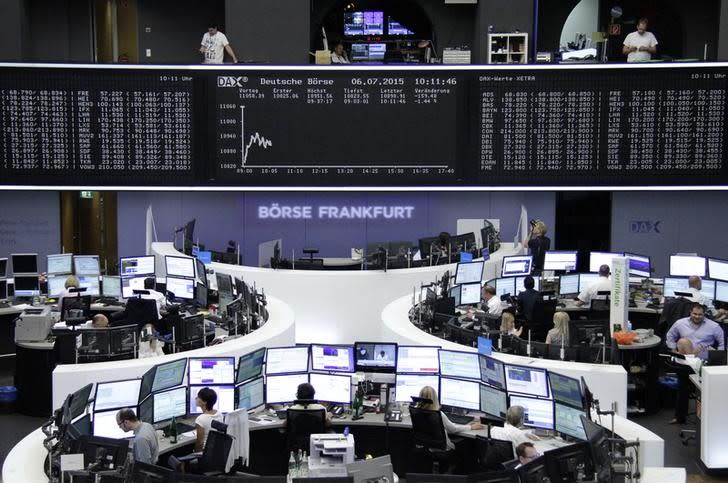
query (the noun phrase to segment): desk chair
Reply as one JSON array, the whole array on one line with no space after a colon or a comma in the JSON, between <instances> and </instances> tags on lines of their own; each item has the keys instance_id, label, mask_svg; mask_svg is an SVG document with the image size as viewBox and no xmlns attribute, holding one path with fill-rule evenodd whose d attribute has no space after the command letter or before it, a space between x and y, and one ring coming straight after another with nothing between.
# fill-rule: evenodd
<instances>
[{"instance_id":1,"label":"desk chair","mask_svg":"<svg viewBox=\"0 0 728 483\"><path fill-rule=\"evenodd\" d=\"M677 297L675 298L667 298L664 303L663 309L659 319L656 335L660 336L664 340L669 328L678 320L689 316L693 302L683 297Z\"/></svg>"},{"instance_id":2,"label":"desk chair","mask_svg":"<svg viewBox=\"0 0 728 483\"><path fill-rule=\"evenodd\" d=\"M478 460L478 468L482 471L496 471L504 469L502 464L514 458L513 444L509 441L494 439L476 435L476 453Z\"/></svg>"},{"instance_id":3,"label":"desk chair","mask_svg":"<svg viewBox=\"0 0 728 483\"><path fill-rule=\"evenodd\" d=\"M287 413L286 432L287 452L300 450L307 451L310 449L310 434L320 434L326 432L326 412L323 408L319 410L295 409L288 408ZM314 401L305 402L300 401L305 407Z\"/></svg>"},{"instance_id":4,"label":"desk chair","mask_svg":"<svg viewBox=\"0 0 728 483\"><path fill-rule=\"evenodd\" d=\"M208 437L202 454L195 453L179 458L172 456L169 457L168 462L169 466L177 472L182 468L182 463L188 461L191 463L187 468L190 473L200 474L207 476L217 476L225 473L225 468L232 445L232 436L219 431L212 429L208 432Z\"/></svg>"},{"instance_id":5,"label":"desk chair","mask_svg":"<svg viewBox=\"0 0 728 483\"><path fill-rule=\"evenodd\" d=\"M139 462L134 462L131 474L131 478L129 481L137 483L172 483L174 471L171 469L160 466Z\"/></svg>"},{"instance_id":6,"label":"desk chair","mask_svg":"<svg viewBox=\"0 0 728 483\"><path fill-rule=\"evenodd\" d=\"M126 309L126 324L135 324L140 328L147 324L156 324L158 321L158 317L156 301L152 299L131 298L127 300Z\"/></svg>"},{"instance_id":7,"label":"desk chair","mask_svg":"<svg viewBox=\"0 0 728 483\"><path fill-rule=\"evenodd\" d=\"M527 337L528 331L531 330L531 340L544 340L548 331L552 326L553 316L556 310L557 299L550 300L538 300L534 305L532 319L525 322L523 336Z\"/></svg>"},{"instance_id":8,"label":"desk chair","mask_svg":"<svg viewBox=\"0 0 728 483\"><path fill-rule=\"evenodd\" d=\"M595 298L591 300L591 304L587 318L590 320L598 320L609 319L610 315L610 305L609 292L602 296L602 292L597 292L599 296L604 298Z\"/></svg>"},{"instance_id":9,"label":"desk chair","mask_svg":"<svg viewBox=\"0 0 728 483\"><path fill-rule=\"evenodd\" d=\"M454 449L449 449L447 445L447 436L440 411L429 410L415 407L410 407L410 414L412 425L413 451L414 455L423 457L433 464L433 470L437 473L444 473L450 471L456 462L456 453ZM439 471L441 462L445 464L445 471Z\"/></svg>"}]
</instances>

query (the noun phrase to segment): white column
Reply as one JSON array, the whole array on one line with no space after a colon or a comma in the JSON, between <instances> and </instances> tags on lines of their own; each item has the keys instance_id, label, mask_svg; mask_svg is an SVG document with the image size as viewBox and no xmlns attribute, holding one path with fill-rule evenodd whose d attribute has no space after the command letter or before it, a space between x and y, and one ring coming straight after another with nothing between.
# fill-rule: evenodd
<instances>
[{"instance_id":1,"label":"white column","mask_svg":"<svg viewBox=\"0 0 728 483\"><path fill-rule=\"evenodd\" d=\"M612 259L611 277L612 285L611 289L610 312L610 332L613 336L615 326L620 325L622 329L626 329L628 317L629 293L629 259L625 257L616 257Z\"/></svg>"}]
</instances>

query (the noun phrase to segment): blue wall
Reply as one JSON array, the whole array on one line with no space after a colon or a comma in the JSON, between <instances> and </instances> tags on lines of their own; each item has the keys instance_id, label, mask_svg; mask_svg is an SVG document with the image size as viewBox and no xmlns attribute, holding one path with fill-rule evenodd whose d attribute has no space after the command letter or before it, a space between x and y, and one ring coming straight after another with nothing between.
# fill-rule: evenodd
<instances>
[{"instance_id":1,"label":"blue wall","mask_svg":"<svg viewBox=\"0 0 728 483\"><path fill-rule=\"evenodd\" d=\"M240 243L245 265L258 265L258 243L279 238L283 239L283 255L289 259L293 248L300 257L303 247L313 246L320 249L320 257L349 257L351 247L366 247L367 243L395 240L409 240L415 242L421 237L437 235L441 231L455 232L458 218L499 218L501 222L501 236L503 241L513 241L522 203L526 206L531 218L541 218L550 226L554 225L555 198L553 193L415 192L411 193L391 192L313 193L294 192L276 193L223 193L189 192L160 193L144 192L120 192L118 196L119 256L144 254L145 210L151 203L159 241L170 241L175 228L194 218L196 219L195 237L209 249L224 250L229 239ZM411 217L404 219L318 219L317 215L319 206L399 206L412 206ZM312 219L259 219L259 207L270 208L275 204L281 206L312 206Z\"/></svg>"}]
</instances>

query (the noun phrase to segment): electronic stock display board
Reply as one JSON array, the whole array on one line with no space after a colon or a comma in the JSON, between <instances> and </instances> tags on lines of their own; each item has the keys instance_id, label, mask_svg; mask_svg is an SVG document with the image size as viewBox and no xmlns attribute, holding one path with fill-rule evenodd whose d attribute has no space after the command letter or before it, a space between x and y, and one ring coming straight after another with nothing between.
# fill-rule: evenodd
<instances>
[{"instance_id":1,"label":"electronic stock display board","mask_svg":"<svg viewBox=\"0 0 728 483\"><path fill-rule=\"evenodd\" d=\"M200 68L0 65L0 184L9 185L236 187L296 186L487 187L613 187L628 186L728 185L728 168L725 162L728 64L702 64L630 66L414 67L240 67Z\"/></svg>"}]
</instances>

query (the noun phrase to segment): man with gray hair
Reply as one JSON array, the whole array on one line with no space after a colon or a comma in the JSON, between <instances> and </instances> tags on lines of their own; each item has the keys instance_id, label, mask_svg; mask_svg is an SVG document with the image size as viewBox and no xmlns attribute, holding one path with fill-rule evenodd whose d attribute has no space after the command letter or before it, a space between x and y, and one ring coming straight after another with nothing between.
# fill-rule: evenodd
<instances>
[{"instance_id":1,"label":"man with gray hair","mask_svg":"<svg viewBox=\"0 0 728 483\"><path fill-rule=\"evenodd\" d=\"M132 452L134 461L150 464L156 464L159 453L158 442L156 433L152 425L139 420L133 410L125 408L118 411L116 417L116 421L118 425L124 432L133 431L134 435Z\"/></svg>"},{"instance_id":2,"label":"man with gray hair","mask_svg":"<svg viewBox=\"0 0 728 483\"><path fill-rule=\"evenodd\" d=\"M503 428L495 427L491 429L491 438L512 442L514 453L517 446L530 440L539 440L539 438L531 433L527 432L522 429L524 420L524 407L515 405L508 408L506 415L506 421Z\"/></svg>"}]
</instances>

